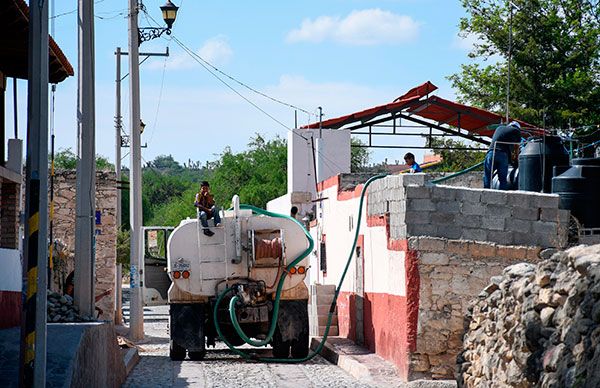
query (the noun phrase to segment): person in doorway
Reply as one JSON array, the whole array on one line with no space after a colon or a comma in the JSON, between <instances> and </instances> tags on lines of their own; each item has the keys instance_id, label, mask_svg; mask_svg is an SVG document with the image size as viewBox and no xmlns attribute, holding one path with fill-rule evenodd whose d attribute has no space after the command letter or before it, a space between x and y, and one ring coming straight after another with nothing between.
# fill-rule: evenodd
<instances>
[{"instance_id":1,"label":"person in doorway","mask_svg":"<svg viewBox=\"0 0 600 388\"><path fill-rule=\"evenodd\" d=\"M297 219L298 211L299 211L297 206L292 206L290 212L290 216L295 219Z\"/></svg>"},{"instance_id":2,"label":"person in doorway","mask_svg":"<svg viewBox=\"0 0 600 388\"><path fill-rule=\"evenodd\" d=\"M195 206L197 209L197 214L203 228L203 233L207 236L212 236L215 234L209 229L208 222L209 219L213 218L215 227L219 226L221 221L219 213L219 209L215 204L213 196L210 192L210 186L208 181L202 181L200 187L200 192L197 193L195 197Z\"/></svg>"},{"instance_id":3,"label":"person in doorway","mask_svg":"<svg viewBox=\"0 0 600 388\"><path fill-rule=\"evenodd\" d=\"M491 188L493 173L497 172L500 190L507 190L508 186L507 181L508 167L512 159L512 151L521 141L521 127L518 122L513 121L508 125L502 125L497 127L492 138L492 141L485 157L484 164L484 175L483 180L484 188Z\"/></svg>"},{"instance_id":4,"label":"person in doorway","mask_svg":"<svg viewBox=\"0 0 600 388\"><path fill-rule=\"evenodd\" d=\"M417 173L422 172L422 170L419 165L420 164L416 163L414 154L413 154L409 152L404 155L404 159L406 164L410 167L410 173Z\"/></svg>"}]
</instances>

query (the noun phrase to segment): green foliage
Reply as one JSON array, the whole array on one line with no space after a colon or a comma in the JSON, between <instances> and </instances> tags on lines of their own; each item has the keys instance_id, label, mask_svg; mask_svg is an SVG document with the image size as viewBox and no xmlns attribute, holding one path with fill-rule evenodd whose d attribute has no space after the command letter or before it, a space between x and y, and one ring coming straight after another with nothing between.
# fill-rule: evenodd
<instances>
[{"instance_id":1,"label":"green foliage","mask_svg":"<svg viewBox=\"0 0 600 388\"><path fill-rule=\"evenodd\" d=\"M366 144L358 138L351 138L351 172L356 173L363 172L368 168L368 164L370 160L370 151L366 148L359 146L363 146Z\"/></svg>"},{"instance_id":2,"label":"green foliage","mask_svg":"<svg viewBox=\"0 0 600 388\"><path fill-rule=\"evenodd\" d=\"M129 271L130 257L130 231L122 229L117 232L117 263L123 264L124 269L123 274L127 273Z\"/></svg>"},{"instance_id":3,"label":"green foliage","mask_svg":"<svg viewBox=\"0 0 600 388\"><path fill-rule=\"evenodd\" d=\"M464 142L437 137L432 137L430 140L430 146L435 148L442 147L445 149L435 149L434 152L442 157L442 163L434 167L428 169L428 171L457 172L472 166L482 161L485 156L485 152L483 151L455 150L450 148L460 148L468 146L463 143ZM480 170L484 170L482 166Z\"/></svg>"},{"instance_id":4,"label":"green foliage","mask_svg":"<svg viewBox=\"0 0 600 388\"><path fill-rule=\"evenodd\" d=\"M574 127L599 123L600 117L600 3L580 0L514 0L512 23L508 22L509 18L509 0L462 0L467 16L461 19L460 26L462 36L474 36L479 39L471 53L471 57L485 60L494 56L501 56L505 61L489 65L475 64L463 65L460 72L449 77L461 101L501 113L505 112L507 68L509 49L509 28L512 24L512 40L510 78L510 108L511 116L520 118L533 124L553 128Z\"/></svg>"},{"instance_id":5,"label":"green foliage","mask_svg":"<svg viewBox=\"0 0 600 388\"><path fill-rule=\"evenodd\" d=\"M198 190L194 187L188 189L176 197L172 197L170 201L166 202L161 205L154 208L152 218L146 223L147 225L170 226L177 226L180 221L188 217L192 218L197 216L194 205L193 207L195 195Z\"/></svg>"},{"instance_id":6,"label":"green foliage","mask_svg":"<svg viewBox=\"0 0 600 388\"><path fill-rule=\"evenodd\" d=\"M75 170L77 167L77 155L69 148L64 149L59 149L59 151L55 153L54 160L54 165L56 169L68 169ZM96 170L114 170L114 165L110 163L108 159L100 155L96 155Z\"/></svg>"},{"instance_id":7,"label":"green foliage","mask_svg":"<svg viewBox=\"0 0 600 388\"><path fill-rule=\"evenodd\" d=\"M268 201L285 194L287 186L287 150L286 141L278 137L272 140L267 141L257 133L248 145L249 150L239 153L234 153L228 148L222 153L218 161L214 162L210 180L211 188L218 206L225 208L229 207L233 195L238 194L242 203L245 203L260 207L265 207Z\"/></svg>"}]
</instances>

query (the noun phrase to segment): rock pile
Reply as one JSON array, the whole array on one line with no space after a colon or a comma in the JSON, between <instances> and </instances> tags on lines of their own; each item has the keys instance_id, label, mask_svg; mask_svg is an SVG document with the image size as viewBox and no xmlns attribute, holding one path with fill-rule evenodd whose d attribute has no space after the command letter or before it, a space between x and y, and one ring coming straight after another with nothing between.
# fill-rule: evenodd
<instances>
[{"instance_id":1,"label":"rock pile","mask_svg":"<svg viewBox=\"0 0 600 388\"><path fill-rule=\"evenodd\" d=\"M492 278L491 282L469 307L465 322L465 333L462 352L458 358L458 386L470 387L600 387L600 245L575 247L566 251L553 254L547 251L541 254L543 260L537 264L521 263L505 268L502 275Z\"/></svg>"},{"instance_id":2,"label":"rock pile","mask_svg":"<svg viewBox=\"0 0 600 388\"><path fill-rule=\"evenodd\" d=\"M72 322L84 322L94 321L96 320L92 317L80 315L77 307L73 303L73 298L68 295L63 295L48 290L47 295L47 323Z\"/></svg>"}]
</instances>

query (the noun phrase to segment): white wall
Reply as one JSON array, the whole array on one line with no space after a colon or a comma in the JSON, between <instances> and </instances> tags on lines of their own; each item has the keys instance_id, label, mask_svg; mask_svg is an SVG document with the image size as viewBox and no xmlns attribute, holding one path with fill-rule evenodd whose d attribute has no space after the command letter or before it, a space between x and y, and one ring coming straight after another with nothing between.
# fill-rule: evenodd
<instances>
[{"instance_id":1,"label":"white wall","mask_svg":"<svg viewBox=\"0 0 600 388\"><path fill-rule=\"evenodd\" d=\"M313 138L319 136L319 129L303 130L298 129L294 132L289 132L288 137L288 193L295 192L309 192L315 195L315 169L313 161ZM350 140L351 136L349 130L339 130L321 129L322 142L322 149L319 155L315 152L315 157L319 156L322 158L323 176L321 181L341 173L350 173Z\"/></svg>"},{"instance_id":2,"label":"white wall","mask_svg":"<svg viewBox=\"0 0 600 388\"><path fill-rule=\"evenodd\" d=\"M20 292L22 289L22 268L19 250L0 248L0 263L2 263L2 269L0 272L0 291L11 291Z\"/></svg>"},{"instance_id":3,"label":"white wall","mask_svg":"<svg viewBox=\"0 0 600 388\"><path fill-rule=\"evenodd\" d=\"M338 187L334 186L324 190L321 197L328 198L322 202L322 211L323 217L318 219L317 229L311 227L311 234L325 235L327 244L327 274L325 278L319 268L319 262L316 256L311 256L311 263L310 274L311 282L317 282L323 284L338 284L350 252L356 231L358 214L359 197L339 201L337 197ZM364 236L364 266L363 270L364 278L364 291L406 296L405 252L388 250L388 239L385 226L379 226L367 227L366 205L363 203L361 226L359 234ZM341 290L353 292L357 290L356 277L356 257L355 252ZM316 247L319 243L315 239Z\"/></svg>"}]
</instances>

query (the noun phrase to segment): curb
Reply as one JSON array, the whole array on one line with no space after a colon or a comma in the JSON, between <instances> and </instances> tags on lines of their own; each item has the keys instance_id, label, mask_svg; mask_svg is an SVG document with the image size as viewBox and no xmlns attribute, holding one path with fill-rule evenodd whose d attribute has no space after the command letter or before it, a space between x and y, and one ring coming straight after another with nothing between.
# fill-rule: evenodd
<instances>
[{"instance_id":1,"label":"curb","mask_svg":"<svg viewBox=\"0 0 600 388\"><path fill-rule=\"evenodd\" d=\"M127 375L129 375L131 371L139 361L140 359L139 353L137 348L133 347L135 348L127 348L124 353L123 359L125 364L126 374Z\"/></svg>"},{"instance_id":2,"label":"curb","mask_svg":"<svg viewBox=\"0 0 600 388\"><path fill-rule=\"evenodd\" d=\"M372 377L368 367L367 367L351 356L340 353L336 348L327 341L320 353L320 355L330 362L337 365L344 370L357 379L369 379ZM321 342L319 337L312 337L310 347L314 352Z\"/></svg>"}]
</instances>

